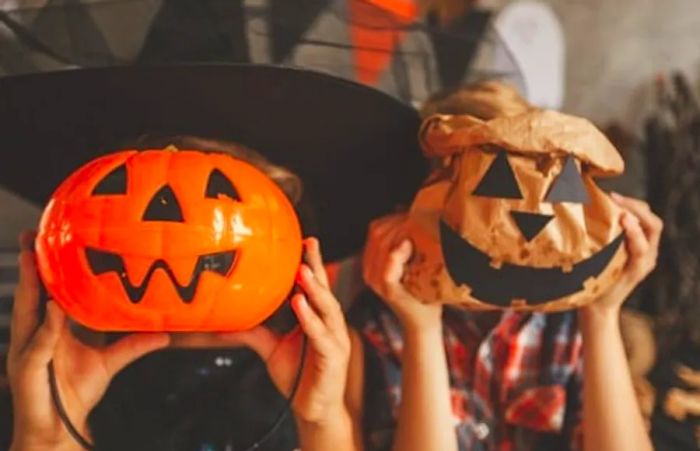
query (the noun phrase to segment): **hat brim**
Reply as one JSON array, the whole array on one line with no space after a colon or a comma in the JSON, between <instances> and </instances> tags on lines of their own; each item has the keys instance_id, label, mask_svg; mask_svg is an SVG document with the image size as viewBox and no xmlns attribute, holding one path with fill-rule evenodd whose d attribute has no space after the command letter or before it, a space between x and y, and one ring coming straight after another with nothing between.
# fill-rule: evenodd
<instances>
[{"instance_id":1,"label":"hat brim","mask_svg":"<svg viewBox=\"0 0 700 451\"><path fill-rule=\"evenodd\" d=\"M369 221L400 204L409 202L427 171L416 140L420 119L413 108L372 88L316 72L271 66L249 65L180 65L154 67L142 66L81 69L0 78L0 118L3 154L0 170L0 184L33 202L43 204L61 181L84 162L113 149L119 143L146 133L189 134L238 142L259 151L274 163L288 167L302 178L306 192L315 212L316 231L329 261L345 257L361 248Z\"/></svg>"}]
</instances>

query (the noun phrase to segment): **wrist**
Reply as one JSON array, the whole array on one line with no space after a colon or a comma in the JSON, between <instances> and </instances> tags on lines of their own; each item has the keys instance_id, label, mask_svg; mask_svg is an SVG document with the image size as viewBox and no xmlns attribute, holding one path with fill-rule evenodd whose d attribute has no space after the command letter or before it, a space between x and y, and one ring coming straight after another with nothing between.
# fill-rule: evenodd
<instances>
[{"instance_id":1,"label":"wrist","mask_svg":"<svg viewBox=\"0 0 700 451\"><path fill-rule=\"evenodd\" d=\"M70 438L64 440L50 441L45 441L33 439L25 439L21 437L16 437L13 441L8 451L84 451L82 447L76 442Z\"/></svg>"},{"instance_id":2,"label":"wrist","mask_svg":"<svg viewBox=\"0 0 700 451\"><path fill-rule=\"evenodd\" d=\"M599 304L595 302L583 307L579 311L579 316L582 322L589 323L596 323L618 321L619 319L621 309L621 305L611 305Z\"/></svg>"},{"instance_id":3,"label":"wrist","mask_svg":"<svg viewBox=\"0 0 700 451\"><path fill-rule=\"evenodd\" d=\"M620 307L598 307L588 306L579 310L579 325L584 342L588 342L593 339L602 339L605 337L610 337L610 334L619 334L619 325Z\"/></svg>"},{"instance_id":4,"label":"wrist","mask_svg":"<svg viewBox=\"0 0 700 451\"><path fill-rule=\"evenodd\" d=\"M36 431L28 427L24 427L22 422L19 418L15 423L10 451L84 451L84 449L68 432L61 423L60 429L50 433L46 433L46 431ZM87 426L82 429L82 436L91 441Z\"/></svg>"},{"instance_id":5,"label":"wrist","mask_svg":"<svg viewBox=\"0 0 700 451\"><path fill-rule=\"evenodd\" d=\"M438 338L442 341L442 321L440 319L434 321L418 323L405 321L401 322L404 338L407 341L424 340L434 338Z\"/></svg>"},{"instance_id":6,"label":"wrist","mask_svg":"<svg viewBox=\"0 0 700 451\"><path fill-rule=\"evenodd\" d=\"M336 440L352 435L352 423L350 415L346 407L342 405L328 410L322 418L308 419L295 414L295 419L300 435L307 437L328 437L329 439Z\"/></svg>"},{"instance_id":7,"label":"wrist","mask_svg":"<svg viewBox=\"0 0 700 451\"><path fill-rule=\"evenodd\" d=\"M397 315L404 334L410 334L414 336L441 335L442 331L442 310L441 306L429 306L432 307L419 312L413 312L407 315Z\"/></svg>"}]
</instances>

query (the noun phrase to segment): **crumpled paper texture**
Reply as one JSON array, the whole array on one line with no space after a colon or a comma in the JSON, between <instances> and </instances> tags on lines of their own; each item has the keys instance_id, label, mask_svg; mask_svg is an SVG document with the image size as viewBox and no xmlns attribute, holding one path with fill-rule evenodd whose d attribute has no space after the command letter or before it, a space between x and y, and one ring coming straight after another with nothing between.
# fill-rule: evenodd
<instances>
[{"instance_id":1,"label":"crumpled paper texture","mask_svg":"<svg viewBox=\"0 0 700 451\"><path fill-rule=\"evenodd\" d=\"M490 257L492 267L499 268L503 263L536 268L560 268L566 273L577 263L599 252L623 233L620 223L621 209L595 184L594 177L620 174L624 168L623 160L612 144L587 120L551 111L534 110L519 115L483 121L470 116L439 115L426 119L420 137L426 156L446 158L447 166L436 170L416 196L409 213L407 224L409 235L414 244L414 257L407 267L404 282L409 291L424 302L455 304L477 309L502 308L471 296L472 287L455 284L446 268L441 247L439 224L442 219L467 242ZM624 242L602 272L586 281L581 291L542 303L530 304L527 299L513 298L508 308L523 310L554 311L574 308L589 302L616 281L626 261ZM522 199L486 197L472 194L499 152L505 150L522 195ZM589 198L588 203L548 202L544 199L569 155L573 156ZM511 216L512 211L553 215L553 219L531 240L527 241Z\"/></svg>"},{"instance_id":2,"label":"crumpled paper texture","mask_svg":"<svg viewBox=\"0 0 700 451\"><path fill-rule=\"evenodd\" d=\"M503 116L511 116L536 109L520 95L519 91L512 86L497 80L489 80L437 94L427 101L421 109L421 116L425 118L438 114L461 115L470 115L482 119L491 119Z\"/></svg>"}]
</instances>

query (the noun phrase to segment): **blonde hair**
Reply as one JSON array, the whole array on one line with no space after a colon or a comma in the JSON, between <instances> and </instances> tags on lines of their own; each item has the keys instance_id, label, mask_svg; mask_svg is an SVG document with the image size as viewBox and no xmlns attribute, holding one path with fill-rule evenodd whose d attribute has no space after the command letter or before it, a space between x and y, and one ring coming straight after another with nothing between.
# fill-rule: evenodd
<instances>
[{"instance_id":1,"label":"blonde hair","mask_svg":"<svg viewBox=\"0 0 700 451\"><path fill-rule=\"evenodd\" d=\"M435 114L470 115L486 121L501 116L511 116L530 111L536 109L526 101L514 87L500 81L491 80L465 86L452 90L440 92L431 97L424 105L421 110L422 117L426 118Z\"/></svg>"},{"instance_id":2,"label":"blonde hair","mask_svg":"<svg viewBox=\"0 0 700 451\"><path fill-rule=\"evenodd\" d=\"M147 134L139 137L135 140L129 142L122 147L133 147L142 149L149 148L165 148L169 146L184 150L188 149L206 152L223 152L248 163L259 169L269 177L282 189L293 204L297 204L301 199L303 192L303 184L299 176L286 168L272 163L260 153L243 145L229 141L206 138L189 135L155 135Z\"/></svg>"}]
</instances>

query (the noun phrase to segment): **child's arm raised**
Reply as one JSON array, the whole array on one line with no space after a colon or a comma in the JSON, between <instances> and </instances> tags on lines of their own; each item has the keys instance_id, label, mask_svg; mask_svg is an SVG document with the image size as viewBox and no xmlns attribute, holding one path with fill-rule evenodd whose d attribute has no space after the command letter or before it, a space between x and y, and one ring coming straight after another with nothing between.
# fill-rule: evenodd
<instances>
[{"instance_id":1,"label":"child's arm raised","mask_svg":"<svg viewBox=\"0 0 700 451\"><path fill-rule=\"evenodd\" d=\"M89 437L87 418L89 413L102 397L114 375L131 362L148 353L167 346L169 339L168 334L133 334L107 347L93 348L83 344L72 335L64 312L52 300L48 303L44 320L40 322L40 283L35 263L33 248L34 234L24 233L20 242L22 250L19 257L20 280L16 291L11 323L11 335L7 366L13 402L14 417L12 451L80 451L82 447L69 433L53 403L50 390L48 364L53 361L57 386L61 396L66 415L84 438Z\"/></svg>"},{"instance_id":2,"label":"child's arm raised","mask_svg":"<svg viewBox=\"0 0 700 451\"><path fill-rule=\"evenodd\" d=\"M282 338L263 326L244 332L222 334L218 337L230 344L242 344L251 347L265 362L269 373L278 390L289 397L297 374L302 348L302 334L306 335L308 341L306 354L298 389L293 401L292 406L298 430L301 448L305 451L354 451L362 448L356 441L351 418L345 403L345 392L351 346L349 333L340 305L332 293L322 261L318 241L312 238L305 241L305 252L307 263L302 265L297 280L304 294L296 294L292 299L292 307L300 323L300 328Z\"/></svg>"},{"instance_id":3,"label":"child's arm raised","mask_svg":"<svg viewBox=\"0 0 700 451\"><path fill-rule=\"evenodd\" d=\"M619 327L619 315L621 306L634 289L655 267L662 226L661 220L653 214L645 202L616 195L612 195L616 202L626 210L622 223L625 230L629 260L620 281L596 302L580 310L580 321L583 338L584 381L583 438L585 451L632 451L653 450L634 392Z\"/></svg>"},{"instance_id":4,"label":"child's arm raised","mask_svg":"<svg viewBox=\"0 0 700 451\"><path fill-rule=\"evenodd\" d=\"M369 237L363 260L363 276L368 285L385 301L398 317L403 329L404 345L401 358L402 374L401 403L399 409L398 425L393 445L395 451L449 451L458 449L450 400L449 378L442 334L442 306L424 304L410 295L401 284L404 268L412 253L412 247L409 241L402 239L401 225L404 220L404 215L395 215L375 221L370 228Z\"/></svg>"}]
</instances>

